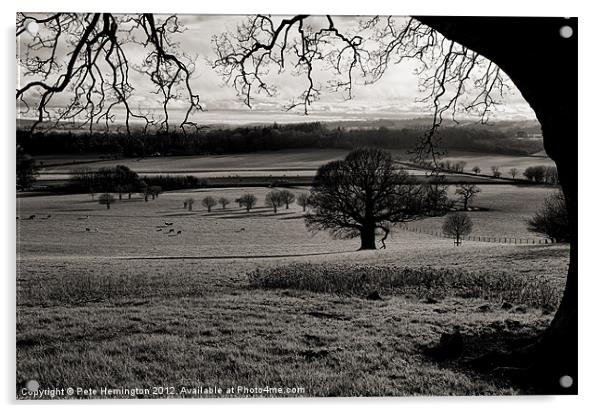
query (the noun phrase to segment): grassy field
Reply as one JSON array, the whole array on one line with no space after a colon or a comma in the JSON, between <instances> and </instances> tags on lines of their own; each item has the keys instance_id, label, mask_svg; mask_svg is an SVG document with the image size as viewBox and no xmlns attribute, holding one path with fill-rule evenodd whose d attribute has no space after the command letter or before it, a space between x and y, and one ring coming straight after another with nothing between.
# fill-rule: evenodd
<instances>
[{"instance_id":1,"label":"grassy field","mask_svg":"<svg viewBox=\"0 0 602 413\"><path fill-rule=\"evenodd\" d=\"M67 179L71 170L83 167L93 169L114 166L118 164L125 165L140 174L190 174L201 178L235 176L313 176L318 167L329 161L344 158L349 151L344 149L305 149L301 150L287 150L224 155L159 157L100 160L98 156L73 156L41 157L37 161L43 161L45 166L40 172L41 179ZM498 166L505 175L510 168L515 167L522 171L528 166L543 164L551 165L552 161L547 157L511 156L462 152L449 152L449 159L453 161L462 160L468 162L465 170L469 172L474 165L480 165L483 174L490 174L490 166ZM406 150L392 150L391 152L395 159L407 162L411 157Z\"/></svg>"},{"instance_id":2,"label":"grassy field","mask_svg":"<svg viewBox=\"0 0 602 413\"><path fill-rule=\"evenodd\" d=\"M525 392L504 379L470 370L460 361L438 362L426 355L425 349L436 344L441 334L459 328L466 337L467 356L532 336L546 327L551 319L550 308L516 302L504 309L498 296L468 295L451 290L431 301L408 290L381 290L383 300L368 300L361 294L330 293L286 284L274 289L255 285L249 275L308 265L312 268L343 268L338 274L372 265L457 271L459 277L486 271L495 279L496 274L539 282L557 293L561 291L568 262L567 245L511 245L470 242L456 248L450 240L401 230L394 231L386 250L357 252L359 240L332 240L326 233L311 234L305 229L299 205L275 214L261 206L248 213L236 205L209 213L200 209L200 199L207 194L234 198L247 191L255 194L262 206L266 188L247 188L166 193L148 203L139 198L114 203L109 210L86 195L18 197L17 246L17 394L27 380L37 379L43 387L137 387L174 386L172 397L197 396L180 392L182 387L217 386L221 388L277 386L305 389L285 396L324 396L442 394L512 394ZM552 189L505 186L485 187L475 205L490 209L471 213L475 222L475 231L525 233L524 220ZM184 210L183 201L191 196L197 200L193 211ZM164 222L171 222L180 235L169 234ZM234 396L255 396L243 390ZM428 220L419 225L436 225Z\"/></svg>"},{"instance_id":3,"label":"grassy field","mask_svg":"<svg viewBox=\"0 0 602 413\"><path fill-rule=\"evenodd\" d=\"M509 171L512 167L518 169L518 177L523 178L522 174L527 167L541 165L550 166L554 166L554 162L544 154L540 153L533 156L517 156L490 154L485 154L466 152L450 152L447 157L442 159L454 162L461 161L466 161L465 171L470 172L474 166L478 166L481 170L483 174L491 174L491 166L497 166L504 177L510 177Z\"/></svg>"}]
</instances>

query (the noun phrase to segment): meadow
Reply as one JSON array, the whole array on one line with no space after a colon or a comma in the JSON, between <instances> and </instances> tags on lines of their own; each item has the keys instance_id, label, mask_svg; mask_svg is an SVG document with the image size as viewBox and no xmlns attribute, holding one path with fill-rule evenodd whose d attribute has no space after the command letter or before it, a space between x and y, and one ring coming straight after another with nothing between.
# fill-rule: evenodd
<instances>
[{"instance_id":1,"label":"meadow","mask_svg":"<svg viewBox=\"0 0 602 413\"><path fill-rule=\"evenodd\" d=\"M44 163L40 173L42 179L67 179L71 171L78 168L86 168L95 169L114 166L119 164L124 165L140 174L189 174L201 178L235 176L313 176L318 167L330 161L344 158L349 151L345 149L293 149L289 150L268 151L239 154L195 156L181 156L111 159L101 159L102 155L72 155L43 156L35 158ZM508 177L508 169L515 167L520 170L519 178L526 167L536 165L552 165L552 161L544 156L509 156L505 155L450 151L446 158L454 162L460 160L467 162L465 171L470 173L472 166L479 165L483 174L491 174L490 166L499 166L504 176ZM412 157L406 149L390 150L396 160L408 162Z\"/></svg>"},{"instance_id":2,"label":"meadow","mask_svg":"<svg viewBox=\"0 0 602 413\"><path fill-rule=\"evenodd\" d=\"M172 397L190 397L179 389L203 386L289 387L305 389L287 396L368 396L428 394L513 394L530 392L499 376L486 374L467 367L464 358L517 341L527 341L549 324L563 286L568 260L568 245L512 245L466 241L458 248L448 239L396 229L388 241L386 250L357 251L359 240L333 240L325 233L311 234L306 230L298 204L275 213L261 205L268 188L212 189L164 193L146 203L139 195L114 203L109 210L87 194L17 197L17 396L25 381L36 378L43 386L92 388L173 386L177 391ZM486 234L527 234L524 221L553 189L504 185L485 186L475 204L485 210L469 212L475 222L475 232ZM437 344L441 335L458 328L465 337L465 357L441 362L428 356L426 349ZM233 202L225 209L203 210L199 199L208 194L233 199L245 192L256 194L259 206L248 212ZM386 268L381 279L371 281L369 289L378 289L382 299L371 300L356 286L370 274L380 274ZM415 289L425 279L433 279L432 290ZM439 217L414 223L434 227ZM196 199L192 212L184 208L185 199ZM307 188L294 188L292 192L301 193ZM233 396L254 396L247 392Z\"/></svg>"}]
</instances>

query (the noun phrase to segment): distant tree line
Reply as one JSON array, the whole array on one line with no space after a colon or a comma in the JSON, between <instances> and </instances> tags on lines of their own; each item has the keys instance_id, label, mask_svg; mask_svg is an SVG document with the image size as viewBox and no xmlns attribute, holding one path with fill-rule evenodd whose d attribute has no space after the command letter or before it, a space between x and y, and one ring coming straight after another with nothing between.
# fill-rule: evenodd
<instances>
[{"instance_id":1,"label":"distant tree line","mask_svg":"<svg viewBox=\"0 0 602 413\"><path fill-rule=\"evenodd\" d=\"M191 176L158 175L141 177L135 172L123 165L118 165L114 167L107 167L96 170L85 168L81 168L71 171L71 176L67 185L61 189L70 192L80 192L93 194L102 192L119 194L119 199L122 199L122 194L127 194L129 199L133 193L142 193L147 199L149 196L153 199L161 192L165 190L171 190L201 188L207 185L206 180Z\"/></svg>"},{"instance_id":2,"label":"distant tree line","mask_svg":"<svg viewBox=\"0 0 602 413\"><path fill-rule=\"evenodd\" d=\"M375 128L329 128L323 123L309 123L261 126L248 126L233 128L208 128L184 135L176 132L146 134L134 131L131 136L118 133L110 133L58 130L32 134L24 130L17 131L17 142L29 153L33 155L92 153L101 153L129 157L242 153L269 150L314 148L330 148L351 149L367 145L388 149L410 149L415 147L417 139L425 132L419 128L390 129L385 127ZM440 129L439 135L443 146L448 149L487 152L514 155L526 155L543 150L541 142L521 140L502 132L457 126Z\"/></svg>"}]
</instances>

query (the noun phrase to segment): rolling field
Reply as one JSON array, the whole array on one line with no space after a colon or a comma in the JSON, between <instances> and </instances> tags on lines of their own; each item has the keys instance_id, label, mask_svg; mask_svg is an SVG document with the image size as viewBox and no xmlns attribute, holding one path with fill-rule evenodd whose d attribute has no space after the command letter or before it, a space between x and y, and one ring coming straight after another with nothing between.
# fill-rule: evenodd
<instances>
[{"instance_id":1,"label":"rolling field","mask_svg":"<svg viewBox=\"0 0 602 413\"><path fill-rule=\"evenodd\" d=\"M509 177L509 169L514 168L519 169L518 177L523 178L522 173L527 167L540 165L549 166L555 166L554 162L544 154L540 153L532 156L517 156L473 153L469 152L451 152L443 160L450 160L451 162L464 161L466 162L465 172L470 172L473 167L478 166L481 168L482 174L491 174L491 166L498 166L503 177Z\"/></svg>"},{"instance_id":2,"label":"rolling field","mask_svg":"<svg viewBox=\"0 0 602 413\"><path fill-rule=\"evenodd\" d=\"M314 175L319 166L330 161L344 158L349 151L344 149L305 149L301 150L287 150L224 155L133 158L102 160L93 156L73 156L41 157L36 159L44 162L44 166L40 171L40 180L59 179L68 179L71 171L78 168L97 169L103 167L110 167L120 164L126 166L140 174L152 175L157 174L185 174L203 178L235 176L296 176L309 177ZM490 174L490 166L499 166L505 177L510 168L515 167L519 169L521 174L526 167L536 165L551 165L552 161L548 157L511 156L451 151L448 158L453 161L462 160L468 162L465 171L469 172L474 165L480 165L483 174ZM406 150L390 150L395 160L408 161L411 157ZM413 172L423 173L421 171L413 170Z\"/></svg>"},{"instance_id":3,"label":"rolling field","mask_svg":"<svg viewBox=\"0 0 602 413\"><path fill-rule=\"evenodd\" d=\"M248 273L301 264L336 266L394 265L450 269L462 272L503 271L512 276L539 279L560 292L568 263L568 245L508 245L466 241L458 248L449 240L395 229L384 250L358 252L359 240L332 240L326 233L311 234L306 231L299 205L275 214L262 206L267 188L173 191L146 203L138 197L117 202L108 210L87 195L23 197L17 199L17 390L28 380L35 379L45 386L132 387L175 386L175 397L184 397L179 388L201 386L280 386L305 389L290 396L450 394L512 394L522 392L507 381L479 373L454 362L440 363L426 356L423 349L437 343L441 334L458 326L467 337L467 351L489 348L531 336L545 328L552 318L549 309L515 303L511 309L501 309L501 302L485 297L464 297L451 292L431 302L413 294L389 293L374 301L352 294L331 294L291 288L267 289L251 286ZM485 185L475 205L490 210L470 212L477 230L487 235L500 232L525 234L524 221L552 189ZM207 194L236 198L246 191L256 195L260 206L248 213L232 204L225 210L216 207L211 213L201 210L200 199ZM183 208L183 201L190 197L197 199L192 212ZM181 235L169 234L164 222L168 222ZM433 218L415 225L436 225Z\"/></svg>"}]
</instances>

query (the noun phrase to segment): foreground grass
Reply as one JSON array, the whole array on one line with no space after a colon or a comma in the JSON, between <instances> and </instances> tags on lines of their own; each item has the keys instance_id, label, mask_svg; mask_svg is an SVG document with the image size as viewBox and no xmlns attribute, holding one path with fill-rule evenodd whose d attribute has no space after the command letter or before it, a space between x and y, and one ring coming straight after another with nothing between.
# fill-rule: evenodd
<instances>
[{"instance_id":1,"label":"foreground grass","mask_svg":"<svg viewBox=\"0 0 602 413\"><path fill-rule=\"evenodd\" d=\"M147 387L167 385L176 387L215 386L275 386L304 387L306 396L370 396L428 394L512 394L518 391L507 384L473 374L439 366L422 355L421 347L437 342L441 333L459 325L465 334L474 334L511 319L516 327L535 331L549 321L534 311L524 314L501 311L482 313L475 309L484 302L480 300L446 299L436 305L427 305L413 299L392 297L380 302L301 292L288 294L253 290L200 298L169 300L153 300L142 305L118 303L83 307L55 307L44 309L43 315L36 309L22 309L17 334L18 384L35 377L44 387Z\"/></svg>"},{"instance_id":2,"label":"foreground grass","mask_svg":"<svg viewBox=\"0 0 602 413\"><path fill-rule=\"evenodd\" d=\"M469 370L455 364L438 364L425 355L424 349L437 343L442 333L458 329L475 343L468 347L483 351L502 342L504 335L532 336L546 327L552 316L534 307L503 309L499 300L480 296L468 298L454 294L440 295L436 302L427 301L416 291L381 290L384 300L372 301L355 294L334 294L294 288L263 289L251 286L247 275L259 267L266 274L288 266L305 268L312 265L281 260L269 265L249 260L227 261L120 262L97 260L72 264L31 262L24 266L23 281L41 288L21 288L18 293L17 336L17 394L27 380L36 379L45 387L120 388L172 386L177 390L201 386L290 387L303 387L305 392L289 396L354 396L516 394L522 391L507 382ZM356 260L382 262L400 259L390 255L356 253ZM339 258L330 264L316 258L313 265L328 268L345 268ZM523 260L531 262L544 249L533 247L531 253L525 252ZM521 262L507 262L509 270L525 267ZM483 336L490 337L486 345L479 344ZM504 256L497 256L498 265L506 261ZM33 274L46 266L46 273ZM521 257L511 250L512 257Z\"/></svg>"}]
</instances>

